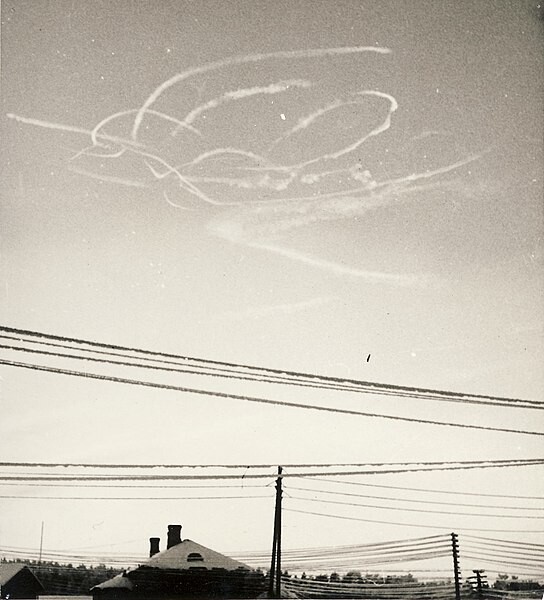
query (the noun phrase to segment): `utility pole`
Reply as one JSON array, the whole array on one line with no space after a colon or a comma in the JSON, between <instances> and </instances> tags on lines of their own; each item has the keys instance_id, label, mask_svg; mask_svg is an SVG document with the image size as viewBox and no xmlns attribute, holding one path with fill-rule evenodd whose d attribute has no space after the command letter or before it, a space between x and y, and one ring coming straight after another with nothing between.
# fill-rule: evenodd
<instances>
[{"instance_id":1,"label":"utility pole","mask_svg":"<svg viewBox=\"0 0 544 600\"><path fill-rule=\"evenodd\" d=\"M452 544L453 567L454 569L455 595L455 600L461 600L460 589L460 575L459 560L459 556L458 535L452 532L451 534Z\"/></svg>"},{"instance_id":2,"label":"utility pole","mask_svg":"<svg viewBox=\"0 0 544 600\"><path fill-rule=\"evenodd\" d=\"M268 594L270 598L281 598L281 511L282 489L282 467L278 465L278 477L276 481L276 492L275 513L272 552L270 575L269 588Z\"/></svg>"},{"instance_id":3,"label":"utility pole","mask_svg":"<svg viewBox=\"0 0 544 600\"><path fill-rule=\"evenodd\" d=\"M477 594L478 600L482 600L484 598L483 591L483 584L486 583L487 577L488 576L484 575L485 571L481 569L476 569L478 570L473 570L474 576L470 577L471 580L476 579L476 584Z\"/></svg>"}]
</instances>

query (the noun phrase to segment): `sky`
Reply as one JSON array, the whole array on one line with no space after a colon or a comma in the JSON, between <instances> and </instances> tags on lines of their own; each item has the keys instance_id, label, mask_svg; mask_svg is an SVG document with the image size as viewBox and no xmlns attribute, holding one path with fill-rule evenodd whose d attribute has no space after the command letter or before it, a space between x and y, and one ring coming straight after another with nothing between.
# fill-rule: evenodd
<instances>
[{"instance_id":1,"label":"sky","mask_svg":"<svg viewBox=\"0 0 544 600\"><path fill-rule=\"evenodd\" d=\"M542 9L536 1L396 1L228 2L175 0L3 0L1 6L1 323L8 327L198 358L383 383L539 401L544 390L543 300ZM349 463L518 459L541 457L541 436L456 428L283 407L79 378L1 365L0 454L7 462L157 464ZM183 523L185 536L224 553L267 549L271 543L274 467L255 498L208 501L41 500L35 496L75 496L83 490L0 483L0 497L0 548L37 549L44 522L43 548L68 554L84 549L146 557L148 536L165 536L167 523ZM442 403L399 397L296 388L81 363L2 348L3 359L301 403L413 418L542 432L538 410ZM542 530L526 518L468 517L320 504L287 497L286 508L368 519L369 523L286 511L283 534L285 548L359 544L481 528L514 540L544 544ZM311 482L317 492L350 491L353 483L544 497L541 466L498 469L344 477L345 485ZM149 493L95 488L92 495ZM21 468L3 468L3 474L21 474Z\"/></svg>"}]
</instances>

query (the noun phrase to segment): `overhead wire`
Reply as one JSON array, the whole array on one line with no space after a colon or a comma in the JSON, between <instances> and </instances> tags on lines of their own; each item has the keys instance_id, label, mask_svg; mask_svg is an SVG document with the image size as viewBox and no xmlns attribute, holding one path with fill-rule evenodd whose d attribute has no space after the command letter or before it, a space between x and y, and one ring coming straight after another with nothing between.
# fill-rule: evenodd
<instances>
[{"instance_id":1,"label":"overhead wire","mask_svg":"<svg viewBox=\"0 0 544 600\"><path fill-rule=\"evenodd\" d=\"M464 550L479 552L483 556L493 556L501 558L510 558L516 560L527 560L527 561L540 563L544 569L544 556L537 555L533 553L523 552L506 551L468 543L464 541L463 546Z\"/></svg>"},{"instance_id":2,"label":"overhead wire","mask_svg":"<svg viewBox=\"0 0 544 600\"><path fill-rule=\"evenodd\" d=\"M364 577L360 581L348 582L341 582L319 581L315 579L295 579L283 576L282 583L286 589L294 591L298 593L311 592L322 595L326 593L326 597L333 597L337 594L341 597L364 597L381 598L415 598L414 593L419 598L451 598L451 593L454 588L453 583L446 585L438 583L434 585L421 582L369 583Z\"/></svg>"},{"instance_id":3,"label":"overhead wire","mask_svg":"<svg viewBox=\"0 0 544 600\"><path fill-rule=\"evenodd\" d=\"M305 558L317 559L322 558L330 558L333 552L335 557L365 556L393 552L410 552L435 548L442 548L449 545L449 536L442 534L421 537L353 545L316 547L290 549L284 549L282 556L287 559L298 560ZM51 550L44 550L44 554L57 557L86 558L90 554L82 554L76 551L71 552ZM244 561L253 558L261 559L269 557L269 550L259 552L255 551L237 552L236 556ZM25 555L37 553L34 548L11 546L1 546L0 551L17 552ZM107 554L101 553L100 557L117 558L121 557L128 558L126 554L116 552ZM97 554L91 554L95 558ZM136 558L132 554L130 558Z\"/></svg>"},{"instance_id":4,"label":"overhead wire","mask_svg":"<svg viewBox=\"0 0 544 600\"><path fill-rule=\"evenodd\" d=\"M154 469L158 468L167 469L256 469L277 468L275 463L242 463L238 464L226 463L213 464L177 463L114 463L64 462L24 462L0 461L0 467L45 468L55 468L59 467L68 468L76 467L98 469ZM433 461L369 462L306 463L282 463L282 468L368 467L389 466L426 466L469 465L479 466L511 464L514 466L519 464L524 466L528 464L544 464L544 458L515 458L513 459L497 459Z\"/></svg>"},{"instance_id":5,"label":"overhead wire","mask_svg":"<svg viewBox=\"0 0 544 600\"><path fill-rule=\"evenodd\" d=\"M468 539L475 540L480 540L488 542L495 545L505 545L515 547L527 547L540 550L544 552L544 544L542 544L531 542L507 540L499 539L482 536L468 535L463 536Z\"/></svg>"},{"instance_id":6,"label":"overhead wire","mask_svg":"<svg viewBox=\"0 0 544 600\"><path fill-rule=\"evenodd\" d=\"M513 556L520 555L531 556L544 561L544 551L538 547L522 546L500 545L495 545L491 543L476 541L464 535L463 540L463 547L469 547L475 549L480 549L486 551L492 550L490 551Z\"/></svg>"},{"instance_id":7,"label":"overhead wire","mask_svg":"<svg viewBox=\"0 0 544 600\"><path fill-rule=\"evenodd\" d=\"M119 383L157 389L181 392L227 399L285 407L364 417L457 428L469 429L483 431L507 433L540 436L544 436L544 432L505 428L471 424L439 421L434 420L367 412L312 404L274 400L267 398L229 393L141 380L60 368L8 360L0 358L0 364L12 367L64 375L81 378Z\"/></svg>"},{"instance_id":8,"label":"overhead wire","mask_svg":"<svg viewBox=\"0 0 544 600\"><path fill-rule=\"evenodd\" d=\"M314 579L297 579L287 576L282 576L282 582L307 589L322 590L354 591L370 591L374 592L373 597L381 592L390 593L393 591L417 591L424 594L429 593L436 589L443 590L444 586L440 584L430 585L426 585L419 582L380 583L369 583L367 578L362 576L360 581L346 582L348 581L330 582L321 581Z\"/></svg>"},{"instance_id":9,"label":"overhead wire","mask_svg":"<svg viewBox=\"0 0 544 600\"><path fill-rule=\"evenodd\" d=\"M322 571L337 572L363 569L367 570L378 565L386 566L392 563L411 562L419 562L425 560L434 560L438 558L450 557L452 553L445 550L440 552L431 552L400 556L393 560L386 560L387 557L355 557L342 560L334 560L326 558L308 560L282 559L282 563L286 569L293 571L317 572Z\"/></svg>"},{"instance_id":10,"label":"overhead wire","mask_svg":"<svg viewBox=\"0 0 544 600\"><path fill-rule=\"evenodd\" d=\"M485 592L486 596L489 600L493 600L495 599L500 600L504 598L506 600L514 600L517 598L521 599L530 598L538 598L538 596L534 596L535 591L531 592L530 590L523 591L523 590L516 591L511 589L498 589L494 588L492 589L486 589ZM535 577L535 573L520 573L517 570L516 574L522 576Z\"/></svg>"},{"instance_id":11,"label":"overhead wire","mask_svg":"<svg viewBox=\"0 0 544 600\"><path fill-rule=\"evenodd\" d=\"M242 477L238 474L216 474L212 475L198 474L134 474L126 475L114 474L98 475L76 474L37 474L15 475L11 474L0 474L0 481L109 481L135 481L196 480L269 479L277 476L267 473L247 473ZM281 478L290 478L320 476L345 476L395 474L418 472L451 471L472 469L538 466L544 463L544 459L515 459L511 461L482 461L478 465L471 461L464 463L438 463L442 466L426 466L422 468L393 469L315 472L282 472Z\"/></svg>"},{"instance_id":12,"label":"overhead wire","mask_svg":"<svg viewBox=\"0 0 544 600\"><path fill-rule=\"evenodd\" d=\"M442 591L423 590L423 588L403 591L397 591L393 589L389 589L386 596L380 595L380 593L375 591L376 588L370 589L364 587L352 589L330 588L326 587L328 584L321 586L312 583L303 585L286 579L281 585L289 592L294 592L297 598L318 598L322 597L331 598L365 598L367 593L372 593L372 598L385 598L388 600L401 600L406 597L409 600L413 600L415 593L418 598L424 598L430 600L451 600L454 596L454 590L442 587ZM382 593L386 593L385 589Z\"/></svg>"},{"instance_id":13,"label":"overhead wire","mask_svg":"<svg viewBox=\"0 0 544 600\"><path fill-rule=\"evenodd\" d=\"M502 518L525 519L544 519L544 516L522 515L510 515L491 513L473 513L454 511L446 511L427 509L422 509L402 507L384 506L362 503L346 502L313 498L305 498L297 496L290 496L288 500L293 500L331 504L355 507L379 509L380 510L393 510L407 512L427 513L453 515L461 517L466 516L473 516L481 518Z\"/></svg>"},{"instance_id":14,"label":"overhead wire","mask_svg":"<svg viewBox=\"0 0 544 600\"><path fill-rule=\"evenodd\" d=\"M2 550L3 555L25 560L39 560L40 556L43 561L55 562L62 561L62 564L71 563L80 561L88 564L100 562L112 564L118 564L131 565L143 562L147 559L148 555L143 552L139 555L123 556L84 555L64 554L60 554L46 551L42 551L41 556L38 550L31 552L12 551L8 550Z\"/></svg>"},{"instance_id":15,"label":"overhead wire","mask_svg":"<svg viewBox=\"0 0 544 600\"><path fill-rule=\"evenodd\" d=\"M532 565L528 565L525 560L523 562L519 562L512 560L502 560L495 558L488 558L481 554L465 553L463 553L463 558L468 558L482 562L485 562L495 564L506 565L517 568L517 567L528 568L540 569L541 574L544 566Z\"/></svg>"},{"instance_id":16,"label":"overhead wire","mask_svg":"<svg viewBox=\"0 0 544 600\"><path fill-rule=\"evenodd\" d=\"M124 497L103 496L105 497L91 496L41 496L19 495L0 495L0 499L15 499L38 500L78 500L93 501L97 500L118 501L146 501L150 500L157 501L165 501L196 500L200 501L209 500L222 500L245 499L269 499L273 497L272 495L267 496L263 495L237 496L206 496L184 497L170 497L162 496L140 497L122 496Z\"/></svg>"},{"instance_id":17,"label":"overhead wire","mask_svg":"<svg viewBox=\"0 0 544 600\"><path fill-rule=\"evenodd\" d=\"M383 591L395 589L412 589L422 587L421 583L417 581L400 581L393 583L377 582L373 580L377 575L379 579L386 579L378 574L366 574L368 575L360 575L353 579L344 578L339 581L323 581L316 578L308 579L293 578L289 575L283 575L282 580L295 582L304 585L319 586L326 587L330 589L364 589L366 588L370 590ZM426 584L425 588L430 590L434 588L443 588L443 583L437 582L434 584ZM399 579L404 576L400 575Z\"/></svg>"},{"instance_id":18,"label":"overhead wire","mask_svg":"<svg viewBox=\"0 0 544 600\"><path fill-rule=\"evenodd\" d=\"M286 561L317 560L326 560L333 562L340 560L351 560L358 557L367 557L371 555L395 552L403 553L424 550L443 548L450 545L449 536L437 535L382 542L344 546L331 546L293 549L282 551L282 560ZM258 554L254 552L239 553L237 556L243 560L248 558L269 560L269 551Z\"/></svg>"},{"instance_id":19,"label":"overhead wire","mask_svg":"<svg viewBox=\"0 0 544 600\"><path fill-rule=\"evenodd\" d=\"M239 484L223 485L219 484L197 485L188 484L180 485L159 485L152 482L145 484L132 484L128 483L122 484L112 484L108 483L100 484L89 483L84 485L80 483L50 483L42 482L38 483L30 482L4 482L0 481L0 486L51 488L58 488L97 489L145 489L149 490L176 489L197 489L201 490L216 489L227 489L234 490L242 488L247 489L251 488L256 489L265 489L271 484Z\"/></svg>"},{"instance_id":20,"label":"overhead wire","mask_svg":"<svg viewBox=\"0 0 544 600\"><path fill-rule=\"evenodd\" d=\"M110 566L114 565L118 567L131 567L144 562L148 558L143 554L137 559L114 559L99 557L95 558L91 556L81 558L68 556L62 557L51 555L42 552L41 558L38 552L31 554L24 555L8 552L4 553L6 559L28 561L58 563L50 568L55 568L69 570L68 564L76 563L90 565L105 565ZM59 561L65 561L65 563L59 563Z\"/></svg>"},{"instance_id":21,"label":"overhead wire","mask_svg":"<svg viewBox=\"0 0 544 600\"><path fill-rule=\"evenodd\" d=\"M449 540L449 536L442 534L423 536L412 538L408 538L397 540L391 540L383 542L376 542L363 544L341 545L302 548L282 551L282 555L293 557L299 555L305 556L322 554L327 557L333 552L337 554L382 550L383 549L392 549L410 547L432 544L441 544L445 540Z\"/></svg>"},{"instance_id":22,"label":"overhead wire","mask_svg":"<svg viewBox=\"0 0 544 600\"><path fill-rule=\"evenodd\" d=\"M343 485L351 485L376 488L385 489L390 489L406 491L414 491L424 493L433 493L450 495L475 496L480 497L503 498L519 499L540 500L544 500L544 496L533 496L513 494L493 494L482 492L454 491L402 486L397 486L381 484L372 484L363 482L345 481L332 480L317 477L312 480Z\"/></svg>"},{"instance_id":23,"label":"overhead wire","mask_svg":"<svg viewBox=\"0 0 544 600\"><path fill-rule=\"evenodd\" d=\"M399 522L382 520L370 519L348 516L325 513L287 508L283 508L284 511L315 516L325 517L353 521L376 523L391 525L438 530L444 530L444 525L433 525L418 523ZM480 532L521 533L527 534L528 533L544 533L544 530L530 529L506 529L476 528L456 527L456 531L476 531Z\"/></svg>"},{"instance_id":24,"label":"overhead wire","mask_svg":"<svg viewBox=\"0 0 544 600\"><path fill-rule=\"evenodd\" d=\"M300 560L287 559L283 562L284 566L291 568L293 570L322 570L326 568L331 568L338 569L347 567L352 568L355 564L362 568L366 568L373 566L404 562L411 562L434 559L446 556L451 556L451 549L445 549L436 551L422 552L392 556L360 557L352 559L348 561L337 560L337 561L324 559L320 560L312 559Z\"/></svg>"},{"instance_id":25,"label":"overhead wire","mask_svg":"<svg viewBox=\"0 0 544 600\"><path fill-rule=\"evenodd\" d=\"M170 389L185 392L208 395L247 401L265 403L317 410L322 410L344 414L352 414L369 417L374 417L438 425L458 427L465 427L473 429L482 429L492 431L499 431L511 433L519 433L533 435L544 435L544 433L529 431L506 429L464 424L456 423L447 423L439 421L430 421L390 415L384 415L369 413L364 413L360 411L349 411L349 410L295 403L289 403L250 396L244 396L219 392L175 386L170 386L166 384L159 384L151 382L135 380L106 376L92 373L90 374L76 371L72 371L39 365L31 365L23 363L16 363L12 361L8 361L0 360L0 364L6 364L10 366L17 366L30 369L83 377L131 384L136 385L143 385L149 387L158 387L164 389ZM446 401L460 401L465 402L464 398L492 398L491 402L485 401L476 403L494 403L493 397L498 402L503 400L508 401L512 401L512 406L527 408L544 407L543 403L513 399L505 399L496 397L471 395L433 390L426 390L422 388L406 388L402 386L386 386L387 390L375 392L381 394L390 394L403 396L418 397L417 394L426 393L426 392L439 394L452 394L458 399ZM491 461L466 461L472 463L472 466L465 465L461 466L456 462L451 461L440 463L350 463L332 463L326 466L383 466L388 464L403 465L413 464L422 465L438 464L445 465L458 465L452 468L441 468L438 470L451 470L461 468L482 468L481 462L493 462ZM283 378L285 373L297 375L312 378L336 381L341 382L352 382L349 384L367 384L373 387L383 385L366 382L359 382L356 380L346 380L325 377L293 372L285 372L277 370L261 369L263 372L271 371L271 374L277 375L276 382L284 384L299 384L288 381L280 381L279 378ZM380 471L371 473L367 472L316 473L316 475L325 475L329 476L346 475L375 474L434 470L436 469L414 469L402 470ZM508 466L527 466L541 464L544 462L539 459L528 459L526 460L518 460L514 465L513 461L497 461L493 466L499 466L503 467ZM155 465L150 467L149 465L116 465L122 468L150 468L154 467L179 468L181 465L172 465L168 466L162 465ZM146 368L151 368L151 365L126 364L115 361L106 361L98 359L94 359L94 361L106 364L114 364L122 366L134 366ZM261 368L241 365L237 365L234 363L223 363L212 361L208 361L212 364L225 365L231 364L237 368L246 369L259 369ZM478 531L513 532L513 530L481 529L465 529L458 529L461 531ZM63 464L55 463L54 466L68 466L75 467L92 466L97 467L97 465L86 465L74 463L69 463ZM81 357L70 355L63 355L60 353L45 353L45 354L59 357L80 359ZM248 465L215 465L216 467L237 468L248 468ZM35 467L52 466L52 464L42 463L30 463L23 466L27 466L31 465ZM360 506L369 506L369 505L350 503L341 503L332 501L318 500L324 502ZM295 473L287 476L298 477L310 477L314 475L313 473L305 474L299 474ZM307 467L311 466L320 467L324 465L288 465L293 468L298 467ZM9 348L12 349L33 352L44 354L42 351L36 351L31 349ZM208 467L214 465L182 465L185 467ZM521 516L515 515L510 518L543 518L541 517ZM488 496L501 497L513 497L520 498L520 496L492 495L488 494ZM192 360L200 360L181 357L176 357L176 355L170 355L177 359ZM14 463L2 463L3 466L21 466ZM125 351L140 351L136 349L119 347ZM387 507L399 510L412 510L416 511L418 509L404 509L397 507ZM91 342L86 342L82 340L71 340L79 343L94 344ZM398 488L398 486L373 486L376 487L388 487L402 489L410 489L408 488ZM424 511L427 512L440 512L446 514L451 514L444 511ZM332 516L338 518L344 518L337 515L321 515L324 516ZM272 477L269 475L256 475L262 477ZM259 381L269 383L273 380L265 381L264 379ZM521 405L526 402L532 405L523 406ZM126 480L131 481L137 479L131 477ZM49 337L61 339L60 336L51 336ZM0 327L0 330L5 330L10 328ZM155 367L160 370L166 370L162 367ZM267 498L269 496L254 496L256 497ZM293 512L306 512L304 511L290 510ZM186 499L184 498L165 498L168 499ZM37 332L25 332L28 334L34 334ZM340 382L338 387L329 389L340 389ZM488 516L486 515L478 514L473 516ZM414 553L421 556L426 553ZM390 561L394 562L394 557L390 557ZM92 359L92 357L85 357L85 360ZM111 468L112 464L103 466ZM292 499L307 500L309 499L294 498ZM356 520L369 521L364 519L352 519ZM433 555L433 551L425 554ZM24 331L22 330L11 330L18 332ZM383 508L381 507L370 506L373 508ZM247 498L247 496L240 496L240 498ZM222 497L213 497L213 499L218 499ZM535 497L527 497L525 498L535 499ZM305 385L309 382L300 382ZM156 499L154 498L140 498L143 499ZM500 553L493 556L502 556ZM206 374L198 372L193 374ZM232 476L232 478L240 478L237 476ZM48 342L46 343L49 345L55 345ZM417 490L420 491L432 491L430 490ZM102 347L102 343L96 345ZM422 525L414 525L418 528ZM398 391L390 391L393 389L397 390L398 387ZM486 494L475 494L485 496ZM54 497L49 497L52 499L58 499ZM118 498L124 500L129 498ZM155 353L161 356L162 353ZM319 514L317 513L306 513L309 514ZM473 465L478 462L478 466ZM38 481L41 479L31 479ZM366 486L372 484L362 484ZM439 492L443 494L449 492ZM103 498L93 498L97 500ZM385 523L382 521L372 521ZM432 398L422 398L425 399L434 399ZM462 514L471 514L469 513L459 513ZM314 492L316 490L307 490ZM204 497L199 499L208 499ZM526 508L525 510L534 510ZM409 553L405 556L411 556ZM490 554L484 554L486 557ZM63 478L66 482L68 479ZM273 465L265 465L268 467ZM215 479L218 477L210 477ZM230 374L225 374L230 377ZM386 498L376 497L382 499Z\"/></svg>"},{"instance_id":26,"label":"overhead wire","mask_svg":"<svg viewBox=\"0 0 544 600\"><path fill-rule=\"evenodd\" d=\"M312 493L316 493L352 497L377 499L398 502L404 502L422 504L431 504L451 506L456 506L480 508L484 508L535 511L544 510L544 507L528 507L497 505L478 504L458 502L450 502L434 500L426 500L406 498L395 498L387 496L383 496L366 494L360 494L345 492L341 492L321 489L303 488L289 485L288 490L302 491Z\"/></svg>"},{"instance_id":27,"label":"overhead wire","mask_svg":"<svg viewBox=\"0 0 544 600\"><path fill-rule=\"evenodd\" d=\"M405 556L409 554L448 549L451 547L451 542L446 536L442 535L431 541L416 543L408 543L400 542L389 545L359 545L343 551L337 547L329 547L323 550L310 549L282 552L282 561L286 564L302 564L308 562L328 563L333 564L351 562L358 560L399 554ZM269 559L269 552L258 555L252 553L239 554L243 560L248 559Z\"/></svg>"},{"instance_id":28,"label":"overhead wire","mask_svg":"<svg viewBox=\"0 0 544 600\"><path fill-rule=\"evenodd\" d=\"M309 570L313 571L329 569L341 570L371 568L379 568L380 572L386 572L385 566L407 563L412 565L409 572L420 572L422 569L414 569L414 562L418 562L448 557L451 553L448 534L438 535L368 544L337 547L322 547L321 555L309 549L300 549L288 551L283 562L284 567L294 570ZM527 569L538 569L535 558L515 555L508 555L479 551L475 554L465 550L467 544L462 540L463 557L493 564L507 565L517 573L521 564ZM46 550L43 554L46 559L63 560L81 560L114 564L141 563L143 557L134 555L130 556L118 557L70 553L60 553ZM269 557L266 553L258 554L245 552L235 557L249 564L252 562L266 565ZM348 562L339 550L341 548L354 551L359 550L359 554L350 556ZM328 583L312 580L301 580L316 589L322 584ZM404 589L409 589L412 584L399 583L394 585L399 593ZM14 547L2 547L0 552L13 554ZM36 556L37 552L20 552L19 556ZM418 598L430 597L418 592ZM343 581L333 584L344 586ZM431 588L427 587L422 591L429 592ZM358 582L344 585L360 585ZM251 553L254 560L248 560ZM383 592L387 587L381 586ZM530 576L535 574L524 572ZM392 572L399 572L398 568ZM433 573L437 570L431 569Z\"/></svg>"},{"instance_id":29,"label":"overhead wire","mask_svg":"<svg viewBox=\"0 0 544 600\"><path fill-rule=\"evenodd\" d=\"M74 488L83 489L87 488L112 489L202 489L239 489L241 485L237 483L227 484L171 484L162 484L151 482L144 484L133 484L129 482L118 484L106 482L102 483L90 483L84 484L80 483L60 482L49 483L45 482L0 482L0 486L58 488ZM380 488L427 493L489 498L500 498L528 500L544 500L544 497L532 496L482 493L406 487L402 486L383 485L349 481L337 481L333 479L325 479L316 477L311 480L337 484L354 485L375 488ZM345 492L335 492L319 490L323 493L370 498L385 499L415 503L425 503L464 506L479 506L493 508L504 508L517 509L522 507L484 505L464 503L450 503L433 500L422 500L403 498L389 498L380 496L357 494L352 494ZM243 483L243 488L255 488L264 489L272 484L253 484ZM289 489L295 489L290 484ZM304 488L308 491L313 491L308 488Z\"/></svg>"},{"instance_id":30,"label":"overhead wire","mask_svg":"<svg viewBox=\"0 0 544 600\"><path fill-rule=\"evenodd\" d=\"M210 376L215 376L282 384L299 385L346 391L363 391L367 393L389 394L414 396L423 399L441 400L453 402L464 402L502 406L544 409L544 402L486 395L471 394L380 383L284 370L184 356L86 340L0 326L0 330L19 337L0 334L1 338L14 340L19 342L45 345L73 350L76 343L78 351L98 353L108 356L134 359L133 353L137 354L140 360L144 357L151 357L154 362L173 365L180 367L179 360L183 363L195 363L206 368L209 372L189 371L185 368L182 372ZM40 352L26 348L14 347L10 349L34 352ZM153 368L149 365L126 365ZM65 356L69 358L84 358L79 356ZM85 348L80 346L88 346L102 350ZM31 337L30 341L20 336ZM131 354L118 354L127 352Z\"/></svg>"},{"instance_id":31,"label":"overhead wire","mask_svg":"<svg viewBox=\"0 0 544 600\"><path fill-rule=\"evenodd\" d=\"M388 554L369 556L363 556L350 558L349 561L340 558L334 559L317 559L313 558L299 559L286 559L285 564L289 564L292 569L296 568L299 569L304 568L308 569L308 565L312 565L316 569L322 569L326 566L332 566L340 564L358 564L362 566L367 566L385 563L398 562L408 562L451 555L451 548L445 546L444 549L415 552L410 553L406 552L398 555Z\"/></svg>"},{"instance_id":32,"label":"overhead wire","mask_svg":"<svg viewBox=\"0 0 544 600\"><path fill-rule=\"evenodd\" d=\"M451 552L451 541L444 537L443 539L432 542L408 545L398 545L387 548L370 548L360 547L356 550L345 552L334 551L330 548L328 553L315 553L311 552L281 555L288 560L298 562L325 560L332 562L360 559L400 556L404 556L433 551L441 551L445 549Z\"/></svg>"}]
</instances>

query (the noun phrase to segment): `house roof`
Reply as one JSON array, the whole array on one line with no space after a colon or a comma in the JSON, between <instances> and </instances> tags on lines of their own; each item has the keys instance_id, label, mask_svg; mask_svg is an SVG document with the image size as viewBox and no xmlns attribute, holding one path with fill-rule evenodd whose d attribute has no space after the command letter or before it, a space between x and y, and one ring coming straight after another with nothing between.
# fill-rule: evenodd
<instances>
[{"instance_id":1,"label":"house roof","mask_svg":"<svg viewBox=\"0 0 544 600\"><path fill-rule=\"evenodd\" d=\"M39 586L43 587L42 585L32 571L27 565L20 563L0 563L0 586L5 585L12 579L21 571L25 570L29 573Z\"/></svg>"},{"instance_id":2,"label":"house roof","mask_svg":"<svg viewBox=\"0 0 544 600\"><path fill-rule=\"evenodd\" d=\"M251 568L242 562L237 561L188 539L166 550L156 554L145 563L145 566L154 568L186 570L191 568L222 569L232 571L240 569L247 570L251 570Z\"/></svg>"},{"instance_id":3,"label":"house roof","mask_svg":"<svg viewBox=\"0 0 544 600\"><path fill-rule=\"evenodd\" d=\"M138 568L127 571L125 576L121 574L95 586L91 590L111 588L133 590L133 584L130 578L131 573L135 573L146 567L168 570L210 569L223 569L229 571L243 570L250 571L251 567L228 557L190 540L186 539L180 543L166 550L156 554Z\"/></svg>"},{"instance_id":4,"label":"house roof","mask_svg":"<svg viewBox=\"0 0 544 600\"><path fill-rule=\"evenodd\" d=\"M24 569L26 565L19 563L0 563L0 585L4 585L16 575L20 571Z\"/></svg>"},{"instance_id":5,"label":"house roof","mask_svg":"<svg viewBox=\"0 0 544 600\"><path fill-rule=\"evenodd\" d=\"M112 589L110 588L132 590L133 586L132 582L127 577L122 574L118 574L112 578L93 587L92 590L99 589Z\"/></svg>"}]
</instances>

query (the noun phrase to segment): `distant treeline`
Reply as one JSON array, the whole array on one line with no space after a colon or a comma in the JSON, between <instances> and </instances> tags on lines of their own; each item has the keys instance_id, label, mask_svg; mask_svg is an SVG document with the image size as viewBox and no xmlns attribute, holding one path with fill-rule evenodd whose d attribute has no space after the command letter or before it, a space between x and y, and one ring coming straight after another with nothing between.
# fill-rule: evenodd
<instances>
[{"instance_id":1,"label":"distant treeline","mask_svg":"<svg viewBox=\"0 0 544 600\"><path fill-rule=\"evenodd\" d=\"M23 560L11 560L1 559L1 563L16 563L28 566L44 587L46 594L86 595L92 587L119 574L123 570L107 567L104 565L93 566L65 564L54 562Z\"/></svg>"},{"instance_id":2,"label":"distant treeline","mask_svg":"<svg viewBox=\"0 0 544 600\"><path fill-rule=\"evenodd\" d=\"M379 574L375 574L367 573L363 575L360 571L349 571L343 575L333 572L329 574L307 575L303 572L300 579L305 580L311 580L323 582L356 584L357 583L370 583L389 584L412 583L417 583L417 579L413 575L409 573L405 575L393 575L383 576ZM284 577L292 577L286 570L283 574Z\"/></svg>"},{"instance_id":3,"label":"distant treeline","mask_svg":"<svg viewBox=\"0 0 544 600\"><path fill-rule=\"evenodd\" d=\"M507 574L499 574L497 580L493 583L492 588L500 590L516 591L537 590L544 590L544 585L534 580L521 580L516 576L509 577Z\"/></svg>"}]
</instances>

